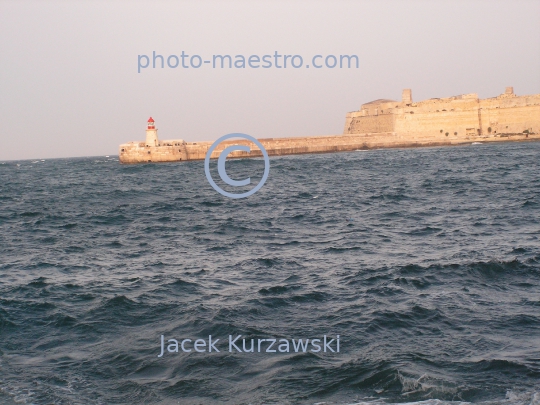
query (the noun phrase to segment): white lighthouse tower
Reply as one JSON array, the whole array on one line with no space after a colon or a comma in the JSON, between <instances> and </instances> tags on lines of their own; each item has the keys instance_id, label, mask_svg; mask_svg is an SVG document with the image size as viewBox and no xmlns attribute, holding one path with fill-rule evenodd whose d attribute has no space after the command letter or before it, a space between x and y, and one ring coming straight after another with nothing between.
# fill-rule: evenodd
<instances>
[{"instance_id":1,"label":"white lighthouse tower","mask_svg":"<svg viewBox=\"0 0 540 405\"><path fill-rule=\"evenodd\" d=\"M146 146L158 146L159 142L157 133L157 129L155 128L155 124L154 120L151 116L148 120L147 124L146 137Z\"/></svg>"}]
</instances>

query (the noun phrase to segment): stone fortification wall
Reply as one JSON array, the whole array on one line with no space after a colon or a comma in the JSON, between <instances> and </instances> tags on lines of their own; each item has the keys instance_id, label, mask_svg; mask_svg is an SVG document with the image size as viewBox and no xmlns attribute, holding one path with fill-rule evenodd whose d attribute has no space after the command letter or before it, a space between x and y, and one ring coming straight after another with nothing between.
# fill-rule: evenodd
<instances>
[{"instance_id":1,"label":"stone fortification wall","mask_svg":"<svg viewBox=\"0 0 540 405\"><path fill-rule=\"evenodd\" d=\"M348 124L348 131L344 133L357 134L363 133L382 132L395 132L395 120L396 116L393 114L385 114L383 115L365 116L352 118Z\"/></svg>"},{"instance_id":2,"label":"stone fortification wall","mask_svg":"<svg viewBox=\"0 0 540 405\"><path fill-rule=\"evenodd\" d=\"M517 134L527 131L531 133L540 133L540 95L526 96L516 96L511 88L507 88L507 92L497 97L482 100L474 93L439 99L431 99L413 103L410 93L404 95L404 101L400 102L389 100L378 100L362 105L361 110L347 113L344 134L356 134L386 132L394 132L414 140L426 138L441 138L458 139L475 136Z\"/></svg>"},{"instance_id":3,"label":"stone fortification wall","mask_svg":"<svg viewBox=\"0 0 540 405\"><path fill-rule=\"evenodd\" d=\"M526 130L533 133L540 133L540 96L536 99L532 98L525 100L531 104L519 105L519 104L507 107L494 107L482 108L480 112L482 127L484 133L491 127L491 133L503 134L508 133L521 133ZM483 99L481 104L485 104ZM535 100L537 104L532 104Z\"/></svg>"},{"instance_id":4,"label":"stone fortification wall","mask_svg":"<svg viewBox=\"0 0 540 405\"><path fill-rule=\"evenodd\" d=\"M384 148L451 145L456 145L478 141L485 142L540 140L540 95L517 97L510 87L506 92L498 97L482 100L474 93L438 99L430 99L415 103L412 100L412 92L408 89L404 90L402 101L382 99L362 105L361 110L346 114L344 135L259 139L270 156L311 153L320 153ZM119 158L122 163L167 162L193 160L203 160L213 142L186 142L182 140L159 141L152 119L152 127L147 130L147 138L145 142L132 142L120 145ZM237 151L228 156L233 157L262 156L261 151L247 140L229 140L220 144L210 158L217 158L227 145L242 144L250 146L251 153Z\"/></svg>"}]
</instances>

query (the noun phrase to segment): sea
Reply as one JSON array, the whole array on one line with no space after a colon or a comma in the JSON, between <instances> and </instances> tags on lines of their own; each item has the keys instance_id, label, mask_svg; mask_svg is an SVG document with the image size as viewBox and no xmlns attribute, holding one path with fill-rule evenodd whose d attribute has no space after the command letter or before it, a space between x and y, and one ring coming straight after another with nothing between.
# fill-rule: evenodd
<instances>
[{"instance_id":1,"label":"sea","mask_svg":"<svg viewBox=\"0 0 540 405\"><path fill-rule=\"evenodd\" d=\"M271 157L269 178L261 189L250 197L233 199L221 195L208 183L202 161L121 165L117 156L0 161L0 404L333 404L483 404L540 405L540 142L474 144L452 147L355 151L344 153ZM339 351L311 349L267 352L264 340L336 339L339 334ZM262 176L265 161L257 158L227 161L228 176L238 180L250 177L252 188ZM263 340L261 352L228 351L229 335L250 341ZM211 337L218 340L217 351L194 351L195 340ZM175 350L174 341L187 343L189 351ZM224 187L212 161L211 176ZM168 345L160 358L162 335Z\"/></svg>"}]
</instances>

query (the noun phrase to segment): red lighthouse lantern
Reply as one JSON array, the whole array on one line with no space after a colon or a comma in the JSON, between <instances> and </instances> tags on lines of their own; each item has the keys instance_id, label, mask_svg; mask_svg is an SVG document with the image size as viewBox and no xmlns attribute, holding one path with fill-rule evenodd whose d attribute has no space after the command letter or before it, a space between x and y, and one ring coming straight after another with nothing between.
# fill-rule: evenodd
<instances>
[{"instance_id":1,"label":"red lighthouse lantern","mask_svg":"<svg viewBox=\"0 0 540 405\"><path fill-rule=\"evenodd\" d=\"M155 123L152 117L151 116L148 120L147 125L147 129L155 129Z\"/></svg>"}]
</instances>

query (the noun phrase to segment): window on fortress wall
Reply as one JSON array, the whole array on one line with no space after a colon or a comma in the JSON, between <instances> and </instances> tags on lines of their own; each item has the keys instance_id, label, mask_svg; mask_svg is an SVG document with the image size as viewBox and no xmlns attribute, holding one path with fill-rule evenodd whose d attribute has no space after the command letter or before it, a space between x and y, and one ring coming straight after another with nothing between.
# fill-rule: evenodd
<instances>
[{"instance_id":1,"label":"window on fortress wall","mask_svg":"<svg viewBox=\"0 0 540 405\"><path fill-rule=\"evenodd\" d=\"M125 150L126 149L121 149L121 152L124 152Z\"/></svg>"},{"instance_id":2,"label":"window on fortress wall","mask_svg":"<svg viewBox=\"0 0 540 405\"><path fill-rule=\"evenodd\" d=\"M441 128L440 133L443 133L443 130Z\"/></svg>"}]
</instances>

